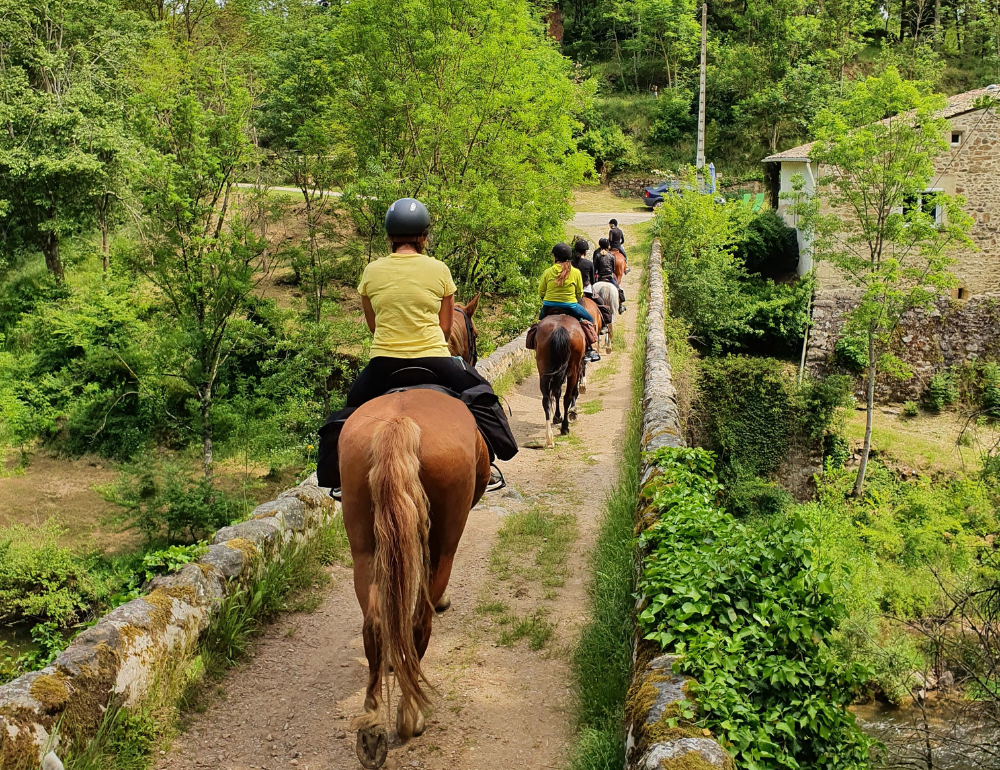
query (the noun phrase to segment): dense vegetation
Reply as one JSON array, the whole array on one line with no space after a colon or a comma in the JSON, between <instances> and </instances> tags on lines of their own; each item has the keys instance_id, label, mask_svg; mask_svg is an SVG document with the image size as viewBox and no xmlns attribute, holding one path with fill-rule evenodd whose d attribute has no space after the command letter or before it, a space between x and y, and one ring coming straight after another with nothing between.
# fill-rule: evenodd
<instances>
[{"instance_id":1,"label":"dense vegetation","mask_svg":"<svg viewBox=\"0 0 1000 770\"><path fill-rule=\"evenodd\" d=\"M765 2L708 1L707 155L724 173L726 183L761 176L760 158L811 139L810 128L817 112L841 98L851 80L896 65L907 79L931 80L939 92L956 93L1000 81L1000 9L994 0L812 3L801 0L769 0ZM563 49L583 65L600 97L587 121L591 148L615 170L672 169L694 160L694 133L697 121L701 3L691 0L566 0L558 4L564 29ZM654 99L650 89L657 85L660 98Z\"/></svg>"},{"instance_id":2,"label":"dense vegetation","mask_svg":"<svg viewBox=\"0 0 1000 770\"><path fill-rule=\"evenodd\" d=\"M715 477L713 455L701 449L660 449L654 457L659 473L644 492L657 512L655 522L642 532L640 546L647 550L638 587L644 606L638 617L641 634L664 650L683 654L681 669L697 678L691 687L702 723L717 734L741 767L772 768L814 767L859 768L868 766L870 744L847 711L864 682L864 670L855 664L844 664L830 647L831 638L847 613L837 600L830 577L813 563L815 544L804 522L794 517L776 516L760 527L740 520L716 506L721 488Z\"/></svg>"}]
</instances>

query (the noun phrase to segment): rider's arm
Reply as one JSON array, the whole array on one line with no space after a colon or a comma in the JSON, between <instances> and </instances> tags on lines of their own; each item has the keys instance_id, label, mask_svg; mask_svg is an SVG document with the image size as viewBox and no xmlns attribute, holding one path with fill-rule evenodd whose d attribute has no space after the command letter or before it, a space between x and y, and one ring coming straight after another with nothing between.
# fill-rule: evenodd
<instances>
[{"instance_id":1,"label":"rider's arm","mask_svg":"<svg viewBox=\"0 0 1000 770\"><path fill-rule=\"evenodd\" d=\"M447 341L450 337L451 330L454 317L455 299L454 294L442 298L441 308L439 312L439 324Z\"/></svg>"},{"instance_id":2,"label":"rider's arm","mask_svg":"<svg viewBox=\"0 0 1000 770\"><path fill-rule=\"evenodd\" d=\"M544 273L539 283L539 296L544 300L547 291L548 277L547 273Z\"/></svg>"},{"instance_id":3,"label":"rider's arm","mask_svg":"<svg viewBox=\"0 0 1000 770\"><path fill-rule=\"evenodd\" d=\"M369 329L374 334L376 326L375 321L375 312L368 296L362 295L362 303L365 319Z\"/></svg>"},{"instance_id":4,"label":"rider's arm","mask_svg":"<svg viewBox=\"0 0 1000 770\"><path fill-rule=\"evenodd\" d=\"M574 270L574 284L576 299L578 303L583 296L583 282L581 273L577 270Z\"/></svg>"}]
</instances>

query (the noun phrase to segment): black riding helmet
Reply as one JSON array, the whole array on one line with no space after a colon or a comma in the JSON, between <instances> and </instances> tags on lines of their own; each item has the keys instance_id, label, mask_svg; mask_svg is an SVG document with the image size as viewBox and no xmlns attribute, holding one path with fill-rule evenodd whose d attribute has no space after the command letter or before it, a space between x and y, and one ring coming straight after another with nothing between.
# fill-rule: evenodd
<instances>
[{"instance_id":1,"label":"black riding helmet","mask_svg":"<svg viewBox=\"0 0 1000 770\"><path fill-rule=\"evenodd\" d=\"M605 250L610 249L610 241L606 238L600 238L599 241L599 247Z\"/></svg>"},{"instance_id":2,"label":"black riding helmet","mask_svg":"<svg viewBox=\"0 0 1000 770\"><path fill-rule=\"evenodd\" d=\"M418 236L424 233L430 226L430 215L425 205L416 199L410 198L401 198L390 205L385 216L385 228L388 236Z\"/></svg>"},{"instance_id":3,"label":"black riding helmet","mask_svg":"<svg viewBox=\"0 0 1000 770\"><path fill-rule=\"evenodd\" d=\"M572 253L569 246L564 243L557 243L552 249L552 253L557 262L564 262L572 260Z\"/></svg>"},{"instance_id":4,"label":"black riding helmet","mask_svg":"<svg viewBox=\"0 0 1000 770\"><path fill-rule=\"evenodd\" d=\"M574 245L574 250L576 254L585 255L589 250L589 244L586 240L582 239L578 239Z\"/></svg>"}]
</instances>

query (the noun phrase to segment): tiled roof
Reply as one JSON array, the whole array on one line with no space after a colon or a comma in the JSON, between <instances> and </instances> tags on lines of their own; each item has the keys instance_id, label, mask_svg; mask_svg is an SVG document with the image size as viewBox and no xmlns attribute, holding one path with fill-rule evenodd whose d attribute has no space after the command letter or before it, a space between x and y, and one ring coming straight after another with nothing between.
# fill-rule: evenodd
<instances>
[{"instance_id":1,"label":"tiled roof","mask_svg":"<svg viewBox=\"0 0 1000 770\"><path fill-rule=\"evenodd\" d=\"M941 114L946 118L950 118L971 111L976 100L981 96L988 94L1000 98L1000 89L996 86L991 86L962 93L948 98L947 105ZM808 158L813 142L811 142L765 157L762 162L779 162L785 160L803 160Z\"/></svg>"}]
</instances>

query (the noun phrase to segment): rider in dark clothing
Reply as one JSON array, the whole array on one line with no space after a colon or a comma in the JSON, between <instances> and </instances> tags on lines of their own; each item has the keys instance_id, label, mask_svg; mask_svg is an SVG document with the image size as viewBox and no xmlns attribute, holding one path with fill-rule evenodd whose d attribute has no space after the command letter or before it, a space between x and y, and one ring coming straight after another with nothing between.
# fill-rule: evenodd
<instances>
[{"instance_id":1,"label":"rider in dark clothing","mask_svg":"<svg viewBox=\"0 0 1000 770\"><path fill-rule=\"evenodd\" d=\"M592 300L600 307L603 303L599 296L593 294L593 285L596 281L594 263L585 257L589 249L589 244L586 240L578 239L574 244L574 253L571 262L573 266L580 271L582 277L585 295ZM584 358L590 361L600 361L600 356L593 348L588 348Z\"/></svg>"},{"instance_id":2,"label":"rider in dark clothing","mask_svg":"<svg viewBox=\"0 0 1000 770\"><path fill-rule=\"evenodd\" d=\"M619 313L626 313L625 300L625 294L615 277L614 271L615 261L614 256L610 252L610 247L609 240L605 238L601 238L599 242L599 249L595 250L593 262L598 281L602 281L609 282L617 288L619 295Z\"/></svg>"},{"instance_id":3,"label":"rider in dark clothing","mask_svg":"<svg viewBox=\"0 0 1000 770\"><path fill-rule=\"evenodd\" d=\"M627 255L624 249L624 232L618 227L618 223L616 219L611 219L609 222L610 227L608 239L611 249L615 249L621 252L627 259Z\"/></svg>"}]
</instances>

